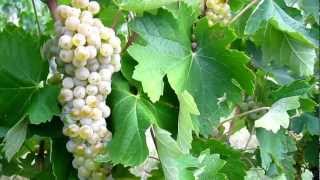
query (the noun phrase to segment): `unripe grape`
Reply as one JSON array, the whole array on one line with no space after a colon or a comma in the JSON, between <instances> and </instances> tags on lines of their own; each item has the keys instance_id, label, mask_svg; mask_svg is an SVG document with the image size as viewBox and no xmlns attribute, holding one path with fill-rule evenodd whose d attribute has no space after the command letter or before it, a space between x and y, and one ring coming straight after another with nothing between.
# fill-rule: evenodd
<instances>
[{"instance_id":1,"label":"unripe grape","mask_svg":"<svg viewBox=\"0 0 320 180\"><path fill-rule=\"evenodd\" d=\"M87 64L87 61L80 61L74 58L72 61L72 64L76 67L78 68L83 67Z\"/></svg>"},{"instance_id":2,"label":"unripe grape","mask_svg":"<svg viewBox=\"0 0 320 180\"><path fill-rule=\"evenodd\" d=\"M94 72L98 70L99 70L100 66L101 65L97 62L99 61L94 60L96 61L87 65L88 69L92 72Z\"/></svg>"},{"instance_id":3,"label":"unripe grape","mask_svg":"<svg viewBox=\"0 0 320 180\"><path fill-rule=\"evenodd\" d=\"M106 97L100 94L96 95L98 101L105 101Z\"/></svg>"},{"instance_id":4,"label":"unripe grape","mask_svg":"<svg viewBox=\"0 0 320 180\"><path fill-rule=\"evenodd\" d=\"M72 0L71 5L72 3L72 6L83 9L87 8L89 4L89 0Z\"/></svg>"},{"instance_id":5,"label":"unripe grape","mask_svg":"<svg viewBox=\"0 0 320 180\"><path fill-rule=\"evenodd\" d=\"M80 23L77 28L77 32L87 36L90 35L90 26L88 24Z\"/></svg>"},{"instance_id":6,"label":"unripe grape","mask_svg":"<svg viewBox=\"0 0 320 180\"><path fill-rule=\"evenodd\" d=\"M102 111L101 110L97 108L93 108L91 114L91 116L93 120L97 120L101 118L102 116Z\"/></svg>"},{"instance_id":7,"label":"unripe grape","mask_svg":"<svg viewBox=\"0 0 320 180\"><path fill-rule=\"evenodd\" d=\"M106 43L102 44L100 50L100 54L103 56L111 56L113 53L113 47L109 44L104 44Z\"/></svg>"},{"instance_id":8,"label":"unripe grape","mask_svg":"<svg viewBox=\"0 0 320 180\"><path fill-rule=\"evenodd\" d=\"M82 11L81 16L80 14L80 19L81 23L90 24L92 24L93 20L93 16L91 12L87 11Z\"/></svg>"},{"instance_id":9,"label":"unripe grape","mask_svg":"<svg viewBox=\"0 0 320 180\"><path fill-rule=\"evenodd\" d=\"M69 89L63 88L60 92L59 99L63 102L71 101L73 98L73 92Z\"/></svg>"},{"instance_id":10,"label":"unripe grape","mask_svg":"<svg viewBox=\"0 0 320 180\"><path fill-rule=\"evenodd\" d=\"M112 54L111 63L112 64L120 63L121 59L121 58L120 54L114 54L113 56Z\"/></svg>"},{"instance_id":11,"label":"unripe grape","mask_svg":"<svg viewBox=\"0 0 320 180\"><path fill-rule=\"evenodd\" d=\"M77 33L73 36L72 41L72 42L75 46L79 47L77 46L84 46L86 44L86 40L85 36L79 33Z\"/></svg>"},{"instance_id":12,"label":"unripe grape","mask_svg":"<svg viewBox=\"0 0 320 180\"><path fill-rule=\"evenodd\" d=\"M84 98L86 93L86 89L82 86L77 86L73 91L73 96L77 98Z\"/></svg>"},{"instance_id":13,"label":"unripe grape","mask_svg":"<svg viewBox=\"0 0 320 180\"><path fill-rule=\"evenodd\" d=\"M75 31L78 27L79 23L80 25L80 20L76 17L72 16L70 17L68 17L65 22L65 24L66 28L70 30L71 31Z\"/></svg>"},{"instance_id":14,"label":"unripe grape","mask_svg":"<svg viewBox=\"0 0 320 180\"><path fill-rule=\"evenodd\" d=\"M74 75L74 66L70 64L65 64L64 69L64 71L67 75L72 76Z\"/></svg>"},{"instance_id":15,"label":"unripe grape","mask_svg":"<svg viewBox=\"0 0 320 180\"><path fill-rule=\"evenodd\" d=\"M90 55L88 49L83 46L79 46L75 49L74 54L75 60L80 61L87 61Z\"/></svg>"},{"instance_id":16,"label":"unripe grape","mask_svg":"<svg viewBox=\"0 0 320 180\"><path fill-rule=\"evenodd\" d=\"M77 8L71 7L68 12L68 17L74 17L79 18L81 11L81 10Z\"/></svg>"},{"instance_id":17,"label":"unripe grape","mask_svg":"<svg viewBox=\"0 0 320 180\"><path fill-rule=\"evenodd\" d=\"M96 134L94 133L92 136L88 137L87 141L91 144L92 144L92 145L97 143L99 141L100 137Z\"/></svg>"},{"instance_id":18,"label":"unripe grape","mask_svg":"<svg viewBox=\"0 0 320 180\"><path fill-rule=\"evenodd\" d=\"M78 173L79 178L82 177L86 178L90 176L90 171L88 170L83 166L81 166L80 168L79 166Z\"/></svg>"},{"instance_id":19,"label":"unripe grape","mask_svg":"<svg viewBox=\"0 0 320 180\"><path fill-rule=\"evenodd\" d=\"M91 171L95 169L96 168L97 168L96 164L93 160L89 159L86 159L84 163L84 167L89 170Z\"/></svg>"},{"instance_id":20,"label":"unripe grape","mask_svg":"<svg viewBox=\"0 0 320 180\"><path fill-rule=\"evenodd\" d=\"M92 180L104 180L105 176L104 178L105 175L103 173L99 172L94 172L92 175Z\"/></svg>"},{"instance_id":21,"label":"unripe grape","mask_svg":"<svg viewBox=\"0 0 320 180\"><path fill-rule=\"evenodd\" d=\"M89 57L90 59L94 59L97 55L97 51L96 47L95 47L91 45L90 45L86 47L88 49L89 53Z\"/></svg>"},{"instance_id":22,"label":"unripe grape","mask_svg":"<svg viewBox=\"0 0 320 180\"><path fill-rule=\"evenodd\" d=\"M100 57L99 58L99 62L102 64L109 64L111 61L111 56L102 56Z\"/></svg>"},{"instance_id":23,"label":"unripe grape","mask_svg":"<svg viewBox=\"0 0 320 180\"><path fill-rule=\"evenodd\" d=\"M73 107L79 109L80 109L85 105L85 101L82 99L76 98L78 99L74 99L73 102Z\"/></svg>"},{"instance_id":24,"label":"unripe grape","mask_svg":"<svg viewBox=\"0 0 320 180\"><path fill-rule=\"evenodd\" d=\"M92 151L97 154L100 153L103 149L103 144L102 143L98 143L94 145L93 146Z\"/></svg>"},{"instance_id":25,"label":"unripe grape","mask_svg":"<svg viewBox=\"0 0 320 180\"><path fill-rule=\"evenodd\" d=\"M91 72L88 78L88 82L91 84L95 85L99 84L99 83L101 79L100 75L98 75L100 74L96 72L92 72L92 74Z\"/></svg>"},{"instance_id":26,"label":"unripe grape","mask_svg":"<svg viewBox=\"0 0 320 180\"><path fill-rule=\"evenodd\" d=\"M111 112L110 108L106 105L104 104L106 103L101 102L98 107L99 107L99 108L102 112L104 118L106 118L110 116Z\"/></svg>"},{"instance_id":27,"label":"unripe grape","mask_svg":"<svg viewBox=\"0 0 320 180\"><path fill-rule=\"evenodd\" d=\"M88 69L84 67L79 67L81 68L77 68L75 71L75 77L80 80L87 80L90 74L89 70Z\"/></svg>"},{"instance_id":28,"label":"unripe grape","mask_svg":"<svg viewBox=\"0 0 320 180\"><path fill-rule=\"evenodd\" d=\"M92 95L92 96L97 94L98 92L98 87L94 85L89 84L86 88L86 92L88 95Z\"/></svg>"},{"instance_id":29,"label":"unripe grape","mask_svg":"<svg viewBox=\"0 0 320 180\"><path fill-rule=\"evenodd\" d=\"M93 110L90 106L85 105L85 106L82 107L81 112L82 113L80 113L82 117L87 117L91 115Z\"/></svg>"},{"instance_id":30,"label":"unripe grape","mask_svg":"<svg viewBox=\"0 0 320 180\"><path fill-rule=\"evenodd\" d=\"M118 37L114 36L110 38L109 43L113 48L119 48L119 46L121 50L121 41ZM115 52L118 53L120 52Z\"/></svg>"},{"instance_id":31,"label":"unripe grape","mask_svg":"<svg viewBox=\"0 0 320 180\"><path fill-rule=\"evenodd\" d=\"M73 58L74 54L73 56L73 51L71 50L66 50L62 49L59 54L60 59L61 59L63 62L68 63L72 62Z\"/></svg>"},{"instance_id":32,"label":"unripe grape","mask_svg":"<svg viewBox=\"0 0 320 180\"><path fill-rule=\"evenodd\" d=\"M74 85L73 80L73 79L69 77L65 77L67 78L64 78L62 82L62 86L67 89L69 89L73 88Z\"/></svg>"},{"instance_id":33,"label":"unripe grape","mask_svg":"<svg viewBox=\"0 0 320 180\"><path fill-rule=\"evenodd\" d=\"M92 119L86 118L84 118L80 120L80 124L83 125L91 126L92 122L93 124Z\"/></svg>"},{"instance_id":34,"label":"unripe grape","mask_svg":"<svg viewBox=\"0 0 320 180\"><path fill-rule=\"evenodd\" d=\"M85 154L85 146L82 144L78 144L75 149L74 152L75 155L82 156Z\"/></svg>"},{"instance_id":35,"label":"unripe grape","mask_svg":"<svg viewBox=\"0 0 320 180\"><path fill-rule=\"evenodd\" d=\"M86 139L91 136L92 136L93 132L93 131L89 126L85 125L84 125L80 128L79 132L79 136L84 139Z\"/></svg>"},{"instance_id":36,"label":"unripe grape","mask_svg":"<svg viewBox=\"0 0 320 180\"><path fill-rule=\"evenodd\" d=\"M92 148L86 148L84 154L87 158L92 158L92 157L94 154L92 150L90 149Z\"/></svg>"},{"instance_id":37,"label":"unripe grape","mask_svg":"<svg viewBox=\"0 0 320 180\"><path fill-rule=\"evenodd\" d=\"M81 80L77 79L78 78L73 78L74 85L77 86L84 86L84 87L88 84L87 81L83 80L85 81Z\"/></svg>"},{"instance_id":38,"label":"unripe grape","mask_svg":"<svg viewBox=\"0 0 320 180\"><path fill-rule=\"evenodd\" d=\"M92 25L99 28L103 28L104 26L100 19L96 18L93 18L92 23Z\"/></svg>"},{"instance_id":39,"label":"unripe grape","mask_svg":"<svg viewBox=\"0 0 320 180\"><path fill-rule=\"evenodd\" d=\"M73 142L75 141L69 140L66 145L67 151L71 153L74 152L75 149L77 145Z\"/></svg>"},{"instance_id":40,"label":"unripe grape","mask_svg":"<svg viewBox=\"0 0 320 180\"><path fill-rule=\"evenodd\" d=\"M106 40L106 41L110 39L110 38L115 36L115 33L113 29L105 27L101 27L103 28L100 28L100 35L101 39Z\"/></svg>"},{"instance_id":41,"label":"unripe grape","mask_svg":"<svg viewBox=\"0 0 320 180\"><path fill-rule=\"evenodd\" d=\"M57 8L57 13L59 17L59 18L63 19L67 18L68 14L68 9L71 7L64 5L59 5Z\"/></svg>"},{"instance_id":42,"label":"unripe grape","mask_svg":"<svg viewBox=\"0 0 320 180\"><path fill-rule=\"evenodd\" d=\"M85 101L88 106L92 107L96 107L97 105L97 98L94 96L87 96L86 99L86 101Z\"/></svg>"},{"instance_id":43,"label":"unripe grape","mask_svg":"<svg viewBox=\"0 0 320 180\"><path fill-rule=\"evenodd\" d=\"M113 65L115 73L116 72L117 72L121 70L121 63L119 62L114 61L112 65Z\"/></svg>"},{"instance_id":44,"label":"unripe grape","mask_svg":"<svg viewBox=\"0 0 320 180\"><path fill-rule=\"evenodd\" d=\"M87 34L87 39L88 45L91 45L97 47L97 48L101 46L101 40L98 34L89 34L88 36Z\"/></svg>"},{"instance_id":45,"label":"unripe grape","mask_svg":"<svg viewBox=\"0 0 320 180\"><path fill-rule=\"evenodd\" d=\"M109 81L102 81L98 84L99 92L103 95L105 95L110 94L111 90L111 82Z\"/></svg>"},{"instance_id":46,"label":"unripe grape","mask_svg":"<svg viewBox=\"0 0 320 180\"><path fill-rule=\"evenodd\" d=\"M113 72L108 69L103 69L99 71L99 75L100 75L102 81L111 81L111 77L113 73Z\"/></svg>"},{"instance_id":47,"label":"unripe grape","mask_svg":"<svg viewBox=\"0 0 320 180\"><path fill-rule=\"evenodd\" d=\"M91 1L88 6L88 11L89 11L93 14L98 14L100 10L100 6L99 3L98 3L95 1Z\"/></svg>"},{"instance_id":48,"label":"unripe grape","mask_svg":"<svg viewBox=\"0 0 320 180\"><path fill-rule=\"evenodd\" d=\"M67 35L63 35L59 38L59 42L58 43L60 48L64 49L68 49L67 50L72 48L72 40L71 36Z\"/></svg>"},{"instance_id":49,"label":"unripe grape","mask_svg":"<svg viewBox=\"0 0 320 180\"><path fill-rule=\"evenodd\" d=\"M67 130L70 137L74 137L78 136L79 127L75 124L72 124L68 126L68 130Z\"/></svg>"}]
</instances>

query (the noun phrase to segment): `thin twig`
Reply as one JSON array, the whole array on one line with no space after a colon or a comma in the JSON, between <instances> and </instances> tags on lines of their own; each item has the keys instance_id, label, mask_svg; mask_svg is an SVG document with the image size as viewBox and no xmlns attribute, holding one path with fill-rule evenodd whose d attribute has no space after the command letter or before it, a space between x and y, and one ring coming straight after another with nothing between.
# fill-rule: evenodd
<instances>
[{"instance_id":1,"label":"thin twig","mask_svg":"<svg viewBox=\"0 0 320 180\"><path fill-rule=\"evenodd\" d=\"M235 15L229 23L230 24L234 23L237 19L241 17L245 12L258 2L260 0L252 0L249 4L244 7L237 15Z\"/></svg>"},{"instance_id":2,"label":"thin twig","mask_svg":"<svg viewBox=\"0 0 320 180\"><path fill-rule=\"evenodd\" d=\"M120 19L121 14L121 10L118 10L116 14L113 19L113 22L111 27L113 28L111 29L114 29Z\"/></svg>"},{"instance_id":3,"label":"thin twig","mask_svg":"<svg viewBox=\"0 0 320 180\"><path fill-rule=\"evenodd\" d=\"M268 110L271 108L269 107L262 107L254 109L253 109L240 114L234 116L228 119L227 119L220 123L221 124L217 127L220 127L225 123L233 120L247 115L253 113L261 111Z\"/></svg>"},{"instance_id":4,"label":"thin twig","mask_svg":"<svg viewBox=\"0 0 320 180\"><path fill-rule=\"evenodd\" d=\"M32 3L35 16L37 26L38 30L38 35L41 36L41 30L39 21L36 8L34 0L32 0Z\"/></svg>"},{"instance_id":5,"label":"thin twig","mask_svg":"<svg viewBox=\"0 0 320 180\"><path fill-rule=\"evenodd\" d=\"M129 37L129 38L124 48L123 47L122 53L126 53L125 52L128 48L136 39L138 35L138 33L137 35L134 31Z\"/></svg>"},{"instance_id":6,"label":"thin twig","mask_svg":"<svg viewBox=\"0 0 320 180\"><path fill-rule=\"evenodd\" d=\"M253 126L252 129L251 129L249 137L245 145L244 150L246 151L252 138L253 134L255 130L255 129Z\"/></svg>"}]
</instances>

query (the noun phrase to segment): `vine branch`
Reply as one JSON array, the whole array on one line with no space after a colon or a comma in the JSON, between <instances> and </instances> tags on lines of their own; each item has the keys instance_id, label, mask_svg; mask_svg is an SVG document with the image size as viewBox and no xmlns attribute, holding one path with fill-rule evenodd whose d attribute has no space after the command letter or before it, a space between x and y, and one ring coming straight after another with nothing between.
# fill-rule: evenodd
<instances>
[{"instance_id":1,"label":"vine branch","mask_svg":"<svg viewBox=\"0 0 320 180\"><path fill-rule=\"evenodd\" d=\"M248 4L237 14L233 17L229 23L230 24L234 23L237 19L241 17L245 12L258 2L260 1L258 0L253 0Z\"/></svg>"},{"instance_id":2,"label":"vine branch","mask_svg":"<svg viewBox=\"0 0 320 180\"><path fill-rule=\"evenodd\" d=\"M254 109L241 113L236 115L228 119L227 119L220 123L218 127L220 127L227 122L229 122L233 120L247 115L253 113L261 111L268 110L271 108L269 107L262 107Z\"/></svg>"},{"instance_id":3,"label":"vine branch","mask_svg":"<svg viewBox=\"0 0 320 180\"><path fill-rule=\"evenodd\" d=\"M34 13L37 26L38 30L38 35L41 36L41 30L39 21L37 11L34 0L32 0L32 4Z\"/></svg>"},{"instance_id":4,"label":"vine branch","mask_svg":"<svg viewBox=\"0 0 320 180\"><path fill-rule=\"evenodd\" d=\"M58 17L56 13L57 4L57 0L46 0L45 2L47 5L51 13L51 14L55 21L59 18Z\"/></svg>"}]
</instances>

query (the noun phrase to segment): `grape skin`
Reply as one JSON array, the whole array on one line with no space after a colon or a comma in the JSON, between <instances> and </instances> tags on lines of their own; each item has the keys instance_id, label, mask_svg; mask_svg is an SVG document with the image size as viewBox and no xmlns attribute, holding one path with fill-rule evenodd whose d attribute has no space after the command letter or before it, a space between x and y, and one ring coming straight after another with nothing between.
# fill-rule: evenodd
<instances>
[{"instance_id":1,"label":"grape skin","mask_svg":"<svg viewBox=\"0 0 320 180\"><path fill-rule=\"evenodd\" d=\"M231 14L230 7L227 3L221 0L207 0L206 3L206 7L207 7L206 11L206 15L208 18L208 22L210 26L215 25L213 24L220 23L226 25L228 24L231 18Z\"/></svg>"},{"instance_id":2,"label":"grape skin","mask_svg":"<svg viewBox=\"0 0 320 180\"><path fill-rule=\"evenodd\" d=\"M107 171L105 167L99 164L94 161L95 157L103 150L104 144L111 140L112 136L111 132L106 128L106 123L105 118L109 117L111 113L110 109L105 103L106 96L111 93L111 78L113 73L119 71L121 67L120 61L121 41L116 35L113 29L104 26L100 20L94 17L100 10L99 2L86 0L72 0L72 6L61 5L57 7L57 14L59 18L55 24L57 44L59 51L56 59L58 67L64 75L62 86L59 97L59 101L63 106L62 118L64 123L63 133L70 138L66 145L68 151L74 155L74 160L71 162L74 168L78 169L78 175L79 179L106 179Z\"/></svg>"}]
</instances>

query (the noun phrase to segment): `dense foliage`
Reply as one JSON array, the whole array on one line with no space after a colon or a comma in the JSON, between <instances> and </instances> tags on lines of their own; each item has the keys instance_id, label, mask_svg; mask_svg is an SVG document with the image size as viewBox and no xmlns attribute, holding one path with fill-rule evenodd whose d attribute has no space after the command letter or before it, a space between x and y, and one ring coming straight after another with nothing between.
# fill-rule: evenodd
<instances>
[{"instance_id":1,"label":"dense foliage","mask_svg":"<svg viewBox=\"0 0 320 180\"><path fill-rule=\"evenodd\" d=\"M95 18L102 21L100 32L92 42L86 42L93 32L77 30L78 22L88 21L92 16L57 23L60 12L55 11L54 0L0 0L0 177L17 175L32 179L78 179L78 173L91 179L157 179L179 180L198 179L210 180L215 179L245 180L268 179L319 179L319 137L320 133L319 108L319 0L155 0L99 0L101 8ZM103 103L107 94L106 102L99 105L106 111L97 115L102 123L97 125L97 133L104 132L108 134L96 135L88 128L92 121L79 121L82 127L79 137L90 143L104 143L99 155L91 156L90 165L105 167L96 177L86 171L89 166L80 162L76 164L70 149L66 135L73 139L80 126L67 129L69 124L66 120L68 101L74 106L84 107L84 103L97 105L97 99ZM96 90L89 85L100 86L100 77L106 77L101 81L111 82L111 73L120 70L112 76L112 92L107 84L101 85L103 90ZM57 31L57 27L66 27L81 35L76 36L65 31ZM69 90L77 84L86 87L86 92L81 91ZM76 53L81 62L72 62L71 51ZM70 5L72 0L57 0L58 4ZM67 65L77 69L76 73L68 74ZM122 42L118 48L119 39L111 41L108 36L116 37L113 30ZM66 100L70 91L77 101ZM92 5L90 12L96 14L96 6ZM91 50L81 47L85 44L92 45ZM99 59L91 64L90 56ZM111 66L116 69L110 73L107 69ZM97 44L97 39L107 44ZM121 49L121 71L119 53ZM111 59L101 58L113 55ZM102 30L105 26L113 28ZM84 99L84 92L89 95ZM87 84L81 85L85 79ZM107 32L104 37L101 32Z\"/></svg>"}]
</instances>

